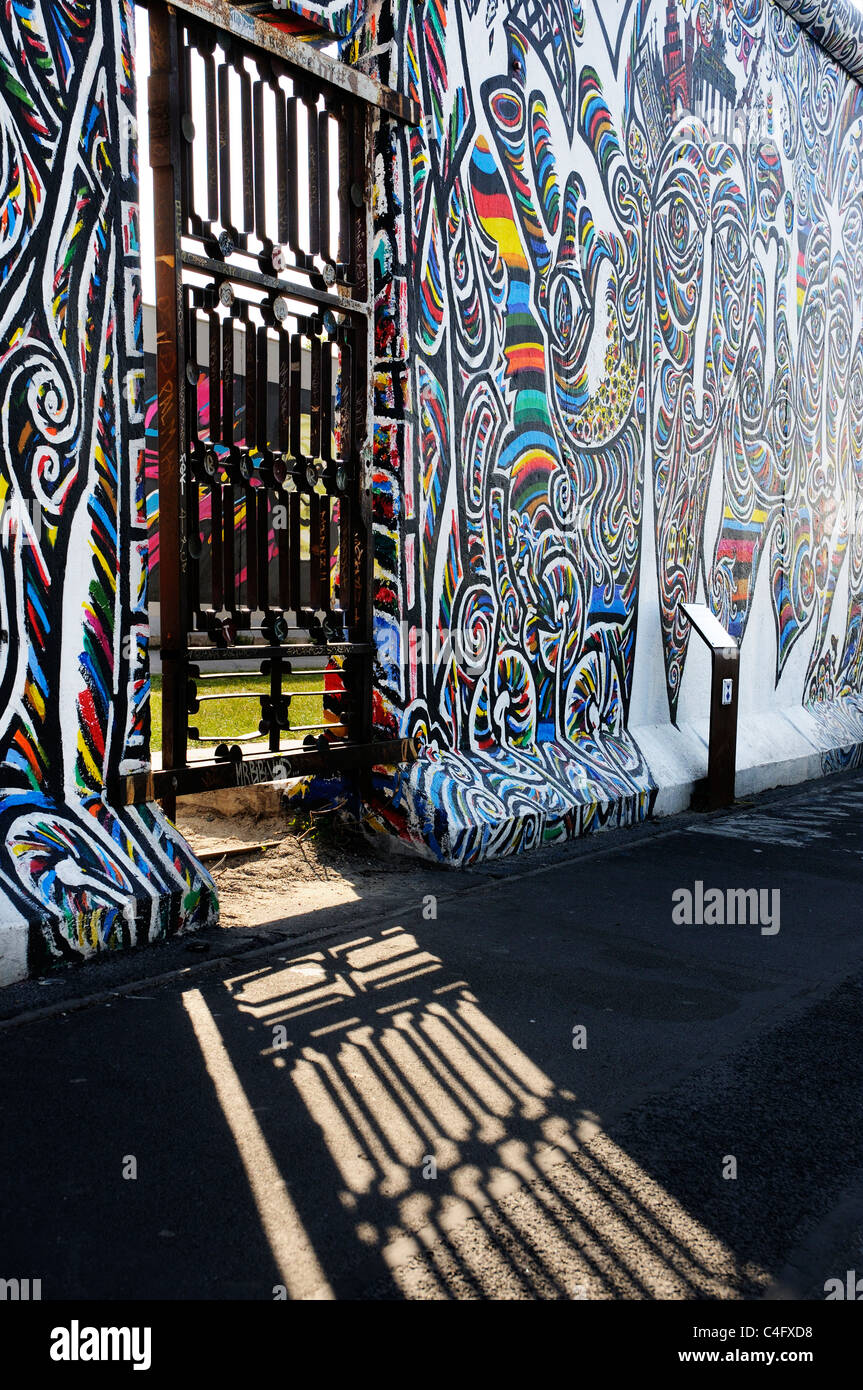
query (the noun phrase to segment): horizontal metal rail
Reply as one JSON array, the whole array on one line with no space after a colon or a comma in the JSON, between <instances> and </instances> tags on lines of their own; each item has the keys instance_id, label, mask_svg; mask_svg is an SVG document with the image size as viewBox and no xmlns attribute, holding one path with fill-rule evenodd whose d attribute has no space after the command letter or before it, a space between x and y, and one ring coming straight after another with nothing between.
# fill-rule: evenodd
<instances>
[{"instance_id":1,"label":"horizontal metal rail","mask_svg":"<svg viewBox=\"0 0 863 1390\"><path fill-rule=\"evenodd\" d=\"M196 704L226 700L255 699L260 698L261 691L254 690L252 691L232 691L206 695L202 694L196 695ZM307 697L346 693L346 687L340 686L330 690L325 687L318 687L310 689L292 690L284 692L284 696L287 700L296 695Z\"/></svg>"},{"instance_id":2,"label":"horizontal metal rail","mask_svg":"<svg viewBox=\"0 0 863 1390\"><path fill-rule=\"evenodd\" d=\"M275 650L281 659L302 657L330 657L367 656L373 654L374 646L366 643L345 643L334 642L326 644L286 643ZM254 660L269 659L274 655L274 647L239 643L230 647L220 647L190 646L189 658L193 663L202 662L207 663L221 661ZM221 678L230 677L231 672L214 673ZM250 675L250 672L238 671L237 675ZM195 672L190 668L190 676Z\"/></svg>"},{"instance_id":3,"label":"horizontal metal rail","mask_svg":"<svg viewBox=\"0 0 863 1390\"><path fill-rule=\"evenodd\" d=\"M349 317L366 319L368 315L368 305L357 301L347 295L337 296L305 283L301 284L288 278L284 275L275 276L248 269L239 264L231 267L230 277L232 281L258 288L273 290L283 298L307 301ZM183 268L218 278L225 277L225 262L184 250L180 253Z\"/></svg>"},{"instance_id":4,"label":"horizontal metal rail","mask_svg":"<svg viewBox=\"0 0 863 1390\"><path fill-rule=\"evenodd\" d=\"M138 804L167 797L255 785L314 775L334 775L344 770L369 770L374 767L389 767L416 761L418 753L414 740L388 740L366 744L326 744L326 740L319 740L315 747L245 758L238 748L234 756L220 763L192 763L181 769L165 769L117 778L111 792L120 804Z\"/></svg>"}]
</instances>

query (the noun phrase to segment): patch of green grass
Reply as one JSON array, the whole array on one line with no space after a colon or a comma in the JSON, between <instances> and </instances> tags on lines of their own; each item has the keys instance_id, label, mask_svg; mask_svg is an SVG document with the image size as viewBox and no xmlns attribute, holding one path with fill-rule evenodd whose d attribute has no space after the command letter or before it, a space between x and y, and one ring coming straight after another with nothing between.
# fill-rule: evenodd
<instances>
[{"instance_id":1,"label":"patch of green grass","mask_svg":"<svg viewBox=\"0 0 863 1390\"><path fill-rule=\"evenodd\" d=\"M190 747L214 749L215 745L202 740L217 738L230 742L239 736L256 733L261 716L261 706L255 695L269 693L269 678L262 675L231 672L213 679L199 679L197 683L198 695L229 695L247 691L253 693L250 698L209 700L202 703L198 713L189 715L189 723L200 730L201 740L190 740ZM289 712L292 727L323 722L323 697L319 694L303 694L303 690L320 690L323 685L323 673L319 671L293 673L283 687L292 696ZM161 750L162 730L162 676L154 674L151 678L151 747L153 751ZM283 732L282 738L304 738L306 733Z\"/></svg>"}]
</instances>

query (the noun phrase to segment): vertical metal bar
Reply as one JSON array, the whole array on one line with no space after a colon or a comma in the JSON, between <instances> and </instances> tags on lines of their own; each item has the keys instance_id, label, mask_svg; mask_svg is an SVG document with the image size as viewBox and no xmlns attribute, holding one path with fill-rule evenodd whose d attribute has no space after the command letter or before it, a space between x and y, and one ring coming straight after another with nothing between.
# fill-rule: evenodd
<instances>
[{"instance_id":1,"label":"vertical metal bar","mask_svg":"<svg viewBox=\"0 0 863 1390\"><path fill-rule=\"evenodd\" d=\"M312 554L312 581L315 585L316 595L312 600L313 607L327 611L331 608L330 589L329 545L330 497L313 492L310 529Z\"/></svg>"},{"instance_id":2,"label":"vertical metal bar","mask_svg":"<svg viewBox=\"0 0 863 1390\"><path fill-rule=\"evenodd\" d=\"M325 110L317 114L318 139L319 173L318 191L319 197L319 253L327 260L332 259L332 253L330 223L330 167L329 144L329 113Z\"/></svg>"},{"instance_id":3,"label":"vertical metal bar","mask_svg":"<svg viewBox=\"0 0 863 1390\"><path fill-rule=\"evenodd\" d=\"M266 84L259 80L254 83L252 124L253 130L255 212L255 232L257 237L263 244L266 252L271 246L271 241L267 234L266 203L266 187L268 174L264 138L265 129L264 100Z\"/></svg>"},{"instance_id":4,"label":"vertical metal bar","mask_svg":"<svg viewBox=\"0 0 863 1390\"><path fill-rule=\"evenodd\" d=\"M340 497L339 513L339 593L340 607L344 615L344 622L350 637L356 625L356 619L353 600L355 590L353 528L353 504L350 496Z\"/></svg>"},{"instance_id":5,"label":"vertical metal bar","mask_svg":"<svg viewBox=\"0 0 863 1390\"><path fill-rule=\"evenodd\" d=\"M241 94L241 145L243 212L243 230L245 234L242 239L242 244L246 246L248 235L254 232L255 220L254 191L254 149L252 107L251 78L240 56L235 69L239 74Z\"/></svg>"},{"instance_id":6,"label":"vertical metal bar","mask_svg":"<svg viewBox=\"0 0 863 1390\"><path fill-rule=\"evenodd\" d=\"M163 684L162 747L163 768L178 769L186 765L187 755L186 655L188 623L186 588L188 561L186 541L186 434L182 292L179 249L182 234L180 124L180 39L176 17L166 7L156 6L150 10L149 147L153 178L159 444L160 566L160 593ZM164 811L172 818L176 813L176 796L173 791L163 798Z\"/></svg>"},{"instance_id":7,"label":"vertical metal bar","mask_svg":"<svg viewBox=\"0 0 863 1390\"><path fill-rule=\"evenodd\" d=\"M332 369L332 345L328 340L321 344L321 407L320 411L321 423L320 455L326 465L332 466L333 396ZM331 499L328 495L320 499L319 523L320 531L320 583L321 605L328 612L333 608L332 583Z\"/></svg>"},{"instance_id":8,"label":"vertical metal bar","mask_svg":"<svg viewBox=\"0 0 863 1390\"><path fill-rule=\"evenodd\" d=\"M218 75L219 145L219 217L222 225L236 243L238 234L233 222L231 188L231 143L232 135L230 125L230 78L231 68L228 62L219 65Z\"/></svg>"},{"instance_id":9,"label":"vertical metal bar","mask_svg":"<svg viewBox=\"0 0 863 1390\"><path fill-rule=\"evenodd\" d=\"M286 155L284 174L286 193L287 241L291 248L298 263L303 265L304 261L299 244L298 199L298 140L297 99L295 95L286 100L286 139L285 143Z\"/></svg>"},{"instance_id":10,"label":"vertical metal bar","mask_svg":"<svg viewBox=\"0 0 863 1390\"><path fill-rule=\"evenodd\" d=\"M344 274L350 264L351 223L350 218L350 169L347 124L344 108L339 109L338 130L339 198L339 242L337 254L340 274Z\"/></svg>"},{"instance_id":11,"label":"vertical metal bar","mask_svg":"<svg viewBox=\"0 0 863 1390\"><path fill-rule=\"evenodd\" d=\"M219 215L218 150L218 118L215 61L212 51L204 54L205 76L206 149L207 186L207 217L210 224L217 220Z\"/></svg>"},{"instance_id":12,"label":"vertical metal bar","mask_svg":"<svg viewBox=\"0 0 863 1390\"><path fill-rule=\"evenodd\" d=\"M289 497L289 570L290 580L289 584L291 599L290 606L298 620L302 604L301 589L301 530L300 493L295 491Z\"/></svg>"},{"instance_id":13,"label":"vertical metal bar","mask_svg":"<svg viewBox=\"0 0 863 1390\"><path fill-rule=\"evenodd\" d=\"M258 489L247 485L245 489L246 507L246 604L251 613L259 607L258 580L258 539L259 535L258 516Z\"/></svg>"},{"instance_id":14,"label":"vertical metal bar","mask_svg":"<svg viewBox=\"0 0 863 1390\"><path fill-rule=\"evenodd\" d=\"M318 493L313 491L309 499L310 605L315 610L324 607L324 594L322 582L321 531L321 499ZM322 350L320 337L316 335L311 338L310 348L311 356L310 438L309 452L312 459L319 460L321 445L322 378L321 362Z\"/></svg>"},{"instance_id":15,"label":"vertical metal bar","mask_svg":"<svg viewBox=\"0 0 863 1390\"><path fill-rule=\"evenodd\" d=\"M285 455L290 452L290 380L291 364L290 355L291 341L290 334L281 328L278 334L279 369L278 386L277 438L276 448Z\"/></svg>"},{"instance_id":16,"label":"vertical metal bar","mask_svg":"<svg viewBox=\"0 0 863 1390\"><path fill-rule=\"evenodd\" d=\"M322 353L321 338L315 335L311 339L310 347L311 359L310 436L309 454L312 459L320 459L321 449L321 422L322 399L321 394L322 382L321 363Z\"/></svg>"},{"instance_id":17,"label":"vertical metal bar","mask_svg":"<svg viewBox=\"0 0 863 1390\"><path fill-rule=\"evenodd\" d=\"M258 526L257 547L257 557L258 571L257 582L258 606L266 617L269 607L269 495L267 487L256 488L258 494L257 505L257 522Z\"/></svg>"},{"instance_id":18,"label":"vertical metal bar","mask_svg":"<svg viewBox=\"0 0 863 1390\"><path fill-rule=\"evenodd\" d=\"M214 611L222 611L224 600L223 575L223 485L215 483L210 487L211 507L211 600Z\"/></svg>"},{"instance_id":19,"label":"vertical metal bar","mask_svg":"<svg viewBox=\"0 0 863 1390\"><path fill-rule=\"evenodd\" d=\"M310 494L309 503L310 518L309 522L310 586L310 605L313 610L319 610L323 605L323 595L321 581L321 563L320 544L321 526L320 522L321 514L321 498L316 492Z\"/></svg>"},{"instance_id":20,"label":"vertical metal bar","mask_svg":"<svg viewBox=\"0 0 863 1390\"><path fill-rule=\"evenodd\" d=\"M187 489L187 518L188 554L189 558L187 586L188 606L190 616L198 612L200 605L200 559L202 551L200 512L200 487L193 474L189 479Z\"/></svg>"},{"instance_id":21,"label":"vertical metal bar","mask_svg":"<svg viewBox=\"0 0 863 1390\"><path fill-rule=\"evenodd\" d=\"M332 441L333 427L333 389L332 366L332 344L328 341L321 343L320 374L320 429L319 452L322 459L327 462L331 462L333 457Z\"/></svg>"},{"instance_id":22,"label":"vertical metal bar","mask_svg":"<svg viewBox=\"0 0 863 1390\"><path fill-rule=\"evenodd\" d=\"M271 720L269 732L269 751L278 752L281 745L281 733L278 720L278 708L281 702L282 692L282 662L278 654L270 658L270 694Z\"/></svg>"},{"instance_id":23,"label":"vertical metal bar","mask_svg":"<svg viewBox=\"0 0 863 1390\"><path fill-rule=\"evenodd\" d=\"M354 375L353 360L354 356L352 339L346 331L339 339L340 355L339 388L340 400L340 457L350 463L354 456Z\"/></svg>"},{"instance_id":24,"label":"vertical metal bar","mask_svg":"<svg viewBox=\"0 0 863 1390\"><path fill-rule=\"evenodd\" d=\"M293 458L297 460L303 455L301 435L301 385L302 363L302 336L294 333L291 337L290 379L290 447Z\"/></svg>"},{"instance_id":25,"label":"vertical metal bar","mask_svg":"<svg viewBox=\"0 0 863 1390\"><path fill-rule=\"evenodd\" d=\"M278 337L279 363L277 424L277 447L282 454L288 454L290 446L290 334L280 329ZM281 526L277 532L278 566L278 605L284 611L290 607L289 540L287 526ZM289 514L290 496L283 491L278 491L276 500Z\"/></svg>"},{"instance_id":26,"label":"vertical metal bar","mask_svg":"<svg viewBox=\"0 0 863 1390\"><path fill-rule=\"evenodd\" d=\"M270 342L266 325L260 325L257 330L257 339L256 424L256 447L262 454L269 450L270 445L268 423L269 350Z\"/></svg>"},{"instance_id":27,"label":"vertical metal bar","mask_svg":"<svg viewBox=\"0 0 863 1390\"><path fill-rule=\"evenodd\" d=\"M234 319L232 314L225 317L222 322L222 441L230 447L230 462L234 462L235 423L234 418Z\"/></svg>"},{"instance_id":28,"label":"vertical metal bar","mask_svg":"<svg viewBox=\"0 0 863 1390\"><path fill-rule=\"evenodd\" d=\"M223 571L225 592L224 599L224 608L234 616L237 608L237 587L235 553L235 533L236 491L232 482L226 486L223 496Z\"/></svg>"},{"instance_id":29,"label":"vertical metal bar","mask_svg":"<svg viewBox=\"0 0 863 1390\"><path fill-rule=\"evenodd\" d=\"M183 119L181 151L181 171L183 206L190 230L197 235L202 234L203 222L198 213L195 196L193 144L192 83L192 49L190 43L184 43L181 52L182 91L181 100L181 111Z\"/></svg>"},{"instance_id":30,"label":"vertical metal bar","mask_svg":"<svg viewBox=\"0 0 863 1390\"><path fill-rule=\"evenodd\" d=\"M197 446L200 442L200 421L198 407L200 373L197 360L198 331L197 302L199 297L187 283L181 286L184 318L184 332L186 372L184 376L184 388L186 395L186 415L188 423L188 439L190 455L197 452Z\"/></svg>"},{"instance_id":31,"label":"vertical metal bar","mask_svg":"<svg viewBox=\"0 0 863 1390\"><path fill-rule=\"evenodd\" d=\"M245 464L251 465L251 452L257 445L257 348L256 330L247 317L245 321L245 375L244 379L245 395L244 427L245 433ZM245 490L246 508L245 543L246 567L246 604L251 614L258 606L258 557L257 491L247 483Z\"/></svg>"},{"instance_id":32,"label":"vertical metal bar","mask_svg":"<svg viewBox=\"0 0 863 1390\"><path fill-rule=\"evenodd\" d=\"M273 88L275 101L276 153L276 168L273 174L276 186L278 219L277 238L280 245L289 242L290 230L288 211L289 170L288 161L288 147L286 121L286 101L284 92L279 84L275 83Z\"/></svg>"},{"instance_id":33,"label":"vertical metal bar","mask_svg":"<svg viewBox=\"0 0 863 1390\"><path fill-rule=\"evenodd\" d=\"M319 131L315 98L309 99L303 98L306 114L308 157L309 170L308 175L309 185L308 206L309 240L306 250L311 258L317 255L321 246L319 217L320 207L320 187L321 175L319 157Z\"/></svg>"},{"instance_id":34,"label":"vertical metal bar","mask_svg":"<svg viewBox=\"0 0 863 1390\"><path fill-rule=\"evenodd\" d=\"M257 401L258 376L257 371L257 345L256 330L247 317L244 321L245 339L245 366L244 389L245 400L244 421L244 432L246 453L258 446L257 428L258 424Z\"/></svg>"},{"instance_id":35,"label":"vertical metal bar","mask_svg":"<svg viewBox=\"0 0 863 1390\"><path fill-rule=\"evenodd\" d=\"M211 308L207 313L208 325L208 430L210 443L221 440L221 335L219 314Z\"/></svg>"},{"instance_id":36,"label":"vertical metal bar","mask_svg":"<svg viewBox=\"0 0 863 1390\"><path fill-rule=\"evenodd\" d=\"M269 608L269 534L270 500L268 483L272 476L267 469L257 490L257 524L258 528L256 549L257 569L257 605L266 618ZM269 449L268 427L268 403L269 339L266 325L260 325L257 331L257 447L261 452Z\"/></svg>"},{"instance_id":37,"label":"vertical metal bar","mask_svg":"<svg viewBox=\"0 0 863 1390\"><path fill-rule=\"evenodd\" d=\"M290 565L289 534L287 526L283 526L276 532L278 551L278 596L279 606L283 612L291 608L290 581ZM290 516L290 505L293 495L281 493L279 497L280 505L284 506Z\"/></svg>"},{"instance_id":38,"label":"vertical metal bar","mask_svg":"<svg viewBox=\"0 0 863 1390\"><path fill-rule=\"evenodd\" d=\"M229 446L229 478L233 479L233 469L235 462L234 438L235 434L234 409L234 316L230 313L222 319L222 441ZM221 503L223 532L222 545L222 557L223 607L233 615L237 604L234 535L234 488L232 480L223 490Z\"/></svg>"},{"instance_id":39,"label":"vertical metal bar","mask_svg":"<svg viewBox=\"0 0 863 1390\"><path fill-rule=\"evenodd\" d=\"M356 104L351 113L349 138L350 144L350 181L342 196L351 200L348 208L351 224L350 270L349 277L354 287L354 297L364 300L368 294L368 212L371 202L371 160L369 156L371 145L369 134L369 118L367 109ZM359 206L355 205L352 195L354 186L361 191L363 196Z\"/></svg>"}]
</instances>

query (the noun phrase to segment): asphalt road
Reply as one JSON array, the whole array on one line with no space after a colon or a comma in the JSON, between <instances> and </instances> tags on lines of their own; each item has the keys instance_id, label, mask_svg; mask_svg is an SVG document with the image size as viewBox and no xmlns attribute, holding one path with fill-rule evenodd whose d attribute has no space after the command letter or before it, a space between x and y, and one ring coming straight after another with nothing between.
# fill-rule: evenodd
<instances>
[{"instance_id":1,"label":"asphalt road","mask_svg":"<svg viewBox=\"0 0 863 1390\"><path fill-rule=\"evenodd\" d=\"M258 954L197 966L198 957L171 958L185 973L155 980L146 955L125 964L122 987L84 969L49 1015L8 1020L0 1026L0 1221L3 1277L41 1278L43 1299L418 1298L824 1298L824 1281L863 1268L863 930L863 775L849 774L708 817L687 817L467 875L439 874L421 897L395 894L387 916L327 918L324 932L261 945ZM697 901L711 889L764 890L765 917L733 925L674 921L683 888Z\"/></svg>"}]
</instances>

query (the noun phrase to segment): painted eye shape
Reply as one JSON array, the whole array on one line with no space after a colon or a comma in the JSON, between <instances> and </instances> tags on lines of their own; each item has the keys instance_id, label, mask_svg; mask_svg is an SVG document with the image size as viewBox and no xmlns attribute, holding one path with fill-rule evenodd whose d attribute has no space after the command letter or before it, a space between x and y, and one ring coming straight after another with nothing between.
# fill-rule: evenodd
<instances>
[{"instance_id":1,"label":"painted eye shape","mask_svg":"<svg viewBox=\"0 0 863 1390\"><path fill-rule=\"evenodd\" d=\"M744 371L741 383L741 402L745 416L750 421L756 421L760 419L764 401L763 378L756 364L749 363Z\"/></svg>"},{"instance_id":2,"label":"painted eye shape","mask_svg":"<svg viewBox=\"0 0 863 1390\"><path fill-rule=\"evenodd\" d=\"M789 388L787 383L783 383L776 391L773 400L773 430L775 438L779 440L788 438L791 431L793 419L793 404Z\"/></svg>"},{"instance_id":3,"label":"painted eye shape","mask_svg":"<svg viewBox=\"0 0 863 1390\"><path fill-rule=\"evenodd\" d=\"M684 192L675 191L659 206L657 217L657 251L662 263L662 270L669 280L683 284L695 279L700 265L703 248L704 218L698 207Z\"/></svg>"},{"instance_id":4,"label":"painted eye shape","mask_svg":"<svg viewBox=\"0 0 863 1390\"><path fill-rule=\"evenodd\" d=\"M825 316L824 307L820 297L813 297L810 301L805 314L804 325L813 345L817 350L823 343L825 332Z\"/></svg>"},{"instance_id":5,"label":"painted eye shape","mask_svg":"<svg viewBox=\"0 0 863 1390\"><path fill-rule=\"evenodd\" d=\"M491 111L499 126L505 131L511 131L519 129L524 119L524 110L523 103L517 93L505 90L495 94L491 101Z\"/></svg>"},{"instance_id":6,"label":"painted eye shape","mask_svg":"<svg viewBox=\"0 0 863 1390\"><path fill-rule=\"evenodd\" d=\"M793 195L788 191L785 196L785 202L784 206L785 216L785 227L786 233L790 235L793 229L794 223L795 208Z\"/></svg>"},{"instance_id":7,"label":"painted eye shape","mask_svg":"<svg viewBox=\"0 0 863 1390\"><path fill-rule=\"evenodd\" d=\"M727 271L736 276L743 267L746 259L746 244L742 227L736 220L726 219L717 226L715 236L717 248Z\"/></svg>"},{"instance_id":8,"label":"painted eye shape","mask_svg":"<svg viewBox=\"0 0 863 1390\"><path fill-rule=\"evenodd\" d=\"M561 277L556 287L553 306L555 333L561 347L567 347L572 338L574 327L574 309L572 292L565 278Z\"/></svg>"},{"instance_id":9,"label":"painted eye shape","mask_svg":"<svg viewBox=\"0 0 863 1390\"><path fill-rule=\"evenodd\" d=\"M857 204L853 203L849 208L845 217L844 228L844 242L846 247L859 248L863 239L863 213Z\"/></svg>"},{"instance_id":10,"label":"painted eye shape","mask_svg":"<svg viewBox=\"0 0 863 1390\"><path fill-rule=\"evenodd\" d=\"M847 367L851 350L851 337L850 328L843 314L837 312L832 319L830 331L831 362L835 370L842 371Z\"/></svg>"},{"instance_id":11,"label":"painted eye shape","mask_svg":"<svg viewBox=\"0 0 863 1390\"><path fill-rule=\"evenodd\" d=\"M690 209L684 199L678 196L671 201L667 216L667 229L668 241L671 249L677 256L682 257L685 253L691 238L693 227L693 220Z\"/></svg>"},{"instance_id":12,"label":"painted eye shape","mask_svg":"<svg viewBox=\"0 0 863 1390\"><path fill-rule=\"evenodd\" d=\"M663 333L676 356L684 351L679 334L689 334L693 328L701 289L704 243L704 226L702 209L696 200L699 192L695 188L681 189L679 181L657 207L655 224L654 251L654 276L657 294L662 306Z\"/></svg>"},{"instance_id":13,"label":"painted eye shape","mask_svg":"<svg viewBox=\"0 0 863 1390\"><path fill-rule=\"evenodd\" d=\"M569 351L574 341L577 318L580 306L576 285L569 274L559 273L552 282L549 299L549 309L555 344L563 353Z\"/></svg>"}]
</instances>

